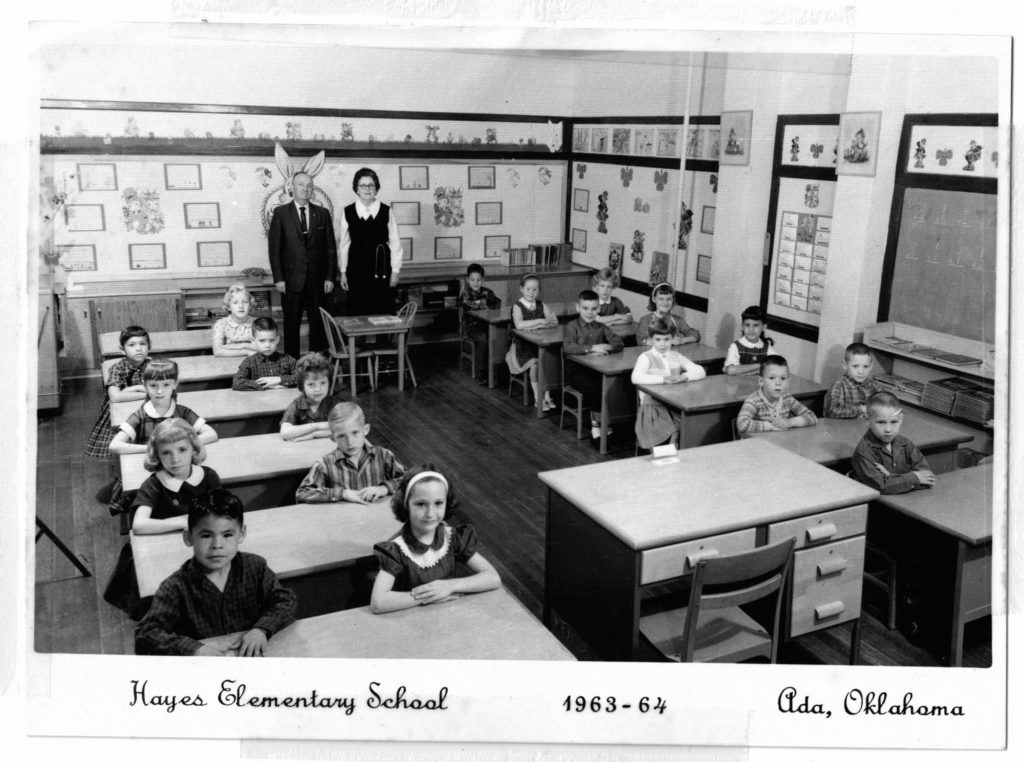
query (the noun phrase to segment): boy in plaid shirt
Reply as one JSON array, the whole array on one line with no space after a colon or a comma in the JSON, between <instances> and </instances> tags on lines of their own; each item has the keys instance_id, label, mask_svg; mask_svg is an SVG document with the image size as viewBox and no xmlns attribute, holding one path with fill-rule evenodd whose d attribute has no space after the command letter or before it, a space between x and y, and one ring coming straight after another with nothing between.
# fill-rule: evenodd
<instances>
[{"instance_id":1,"label":"boy in plaid shirt","mask_svg":"<svg viewBox=\"0 0 1024 762\"><path fill-rule=\"evenodd\" d=\"M815 414L791 395L787 394L789 371L787 362L781 355L769 355L761 363L759 382L759 389L745 400L736 421L738 434L744 434L763 431L771 431L816 425L817 419Z\"/></svg>"},{"instance_id":2,"label":"boy in plaid shirt","mask_svg":"<svg viewBox=\"0 0 1024 762\"><path fill-rule=\"evenodd\" d=\"M826 417L847 419L868 417L866 404L868 399L876 390L872 372L873 359L869 349L865 344L857 342L849 345L845 349L843 366L844 374L832 386L825 399L824 413Z\"/></svg>"},{"instance_id":3,"label":"boy in plaid shirt","mask_svg":"<svg viewBox=\"0 0 1024 762\"><path fill-rule=\"evenodd\" d=\"M295 372L296 360L289 355L277 351L279 337L276 322L267 316L253 320L253 335L257 351L242 361L233 379L232 390L260 390L284 387L295 387L297 382Z\"/></svg>"}]
</instances>

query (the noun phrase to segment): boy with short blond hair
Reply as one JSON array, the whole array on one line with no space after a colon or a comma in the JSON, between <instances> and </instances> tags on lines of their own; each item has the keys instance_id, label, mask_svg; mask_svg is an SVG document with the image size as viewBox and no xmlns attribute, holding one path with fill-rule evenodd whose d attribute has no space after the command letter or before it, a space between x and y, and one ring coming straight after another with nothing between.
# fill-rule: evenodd
<instances>
[{"instance_id":1,"label":"boy with short blond hair","mask_svg":"<svg viewBox=\"0 0 1024 762\"><path fill-rule=\"evenodd\" d=\"M566 325L562 349L565 355L603 355L620 352L624 349L624 341L607 325L599 321L599 296L595 291L587 289L579 293L576 307L578 318ZM591 410L591 436L595 439L600 438L601 394L601 377L574 363L568 361L565 365L566 382L582 394L584 407Z\"/></svg>"},{"instance_id":2,"label":"boy with short blond hair","mask_svg":"<svg viewBox=\"0 0 1024 762\"><path fill-rule=\"evenodd\" d=\"M737 434L745 434L764 431L776 431L815 425L818 419L813 412L788 393L789 371L787 360L780 355L769 355L760 363L759 388L744 401L736 421Z\"/></svg>"},{"instance_id":3,"label":"boy with short blond hair","mask_svg":"<svg viewBox=\"0 0 1024 762\"><path fill-rule=\"evenodd\" d=\"M868 347L864 343L856 342L847 346L844 353L843 374L832 386L825 399L825 408L824 413L826 417L845 419L859 418L866 419L868 416L866 404L869 397L876 392L876 386L872 374L873 359Z\"/></svg>"},{"instance_id":4,"label":"boy with short blond hair","mask_svg":"<svg viewBox=\"0 0 1024 762\"><path fill-rule=\"evenodd\" d=\"M912 441L899 434L903 416L901 405L896 397L888 392L879 392L872 395L867 402L869 428L856 448L852 458L853 471L859 481L876 489L883 494L898 494L908 492L919 487L929 487L935 484L935 476L922 454Z\"/></svg>"}]
</instances>

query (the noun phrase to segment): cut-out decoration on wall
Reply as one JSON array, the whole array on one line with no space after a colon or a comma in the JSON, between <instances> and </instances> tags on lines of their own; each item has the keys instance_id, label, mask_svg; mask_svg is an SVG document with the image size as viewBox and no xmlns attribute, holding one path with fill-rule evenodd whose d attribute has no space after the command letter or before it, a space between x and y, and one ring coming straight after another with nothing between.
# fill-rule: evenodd
<instances>
[{"instance_id":1,"label":"cut-out decoration on wall","mask_svg":"<svg viewBox=\"0 0 1024 762\"><path fill-rule=\"evenodd\" d=\"M598 207L596 216L599 222L598 227L598 232L606 234L608 232L606 224L609 217L607 200L608 201L608 191L603 191L598 197Z\"/></svg>"},{"instance_id":2,"label":"cut-out decoration on wall","mask_svg":"<svg viewBox=\"0 0 1024 762\"><path fill-rule=\"evenodd\" d=\"M260 166L255 169L255 173L261 184L265 188L269 187L273 177L271 172L267 167Z\"/></svg>"},{"instance_id":3,"label":"cut-out decoration on wall","mask_svg":"<svg viewBox=\"0 0 1024 762\"><path fill-rule=\"evenodd\" d=\"M967 163L963 166L962 170L973 172L975 171L975 164L981 159L983 147L974 140L971 140L969 148L964 155Z\"/></svg>"},{"instance_id":4,"label":"cut-out decoration on wall","mask_svg":"<svg viewBox=\"0 0 1024 762\"><path fill-rule=\"evenodd\" d=\"M618 243L610 243L609 248L608 267L613 270L619 272L624 254L624 244Z\"/></svg>"},{"instance_id":5,"label":"cut-out decoration on wall","mask_svg":"<svg viewBox=\"0 0 1024 762\"><path fill-rule=\"evenodd\" d=\"M718 184L719 178L717 173L712 173L709 178L709 184L711 185L713 194L717 194L718 188Z\"/></svg>"},{"instance_id":6,"label":"cut-out decoration on wall","mask_svg":"<svg viewBox=\"0 0 1024 762\"><path fill-rule=\"evenodd\" d=\"M128 117L124 129L124 133L126 137L138 138L140 135L140 129L138 126L134 117Z\"/></svg>"},{"instance_id":7,"label":"cut-out decoration on wall","mask_svg":"<svg viewBox=\"0 0 1024 762\"><path fill-rule=\"evenodd\" d=\"M840 119L838 144L842 149L842 159L837 168L837 174L856 175L874 177L877 164L877 149L881 119L881 112L852 112L841 114Z\"/></svg>"},{"instance_id":8,"label":"cut-out decoration on wall","mask_svg":"<svg viewBox=\"0 0 1024 762\"><path fill-rule=\"evenodd\" d=\"M507 182L513 187L517 187L521 178L520 172L517 168L509 167L506 170L506 174Z\"/></svg>"},{"instance_id":9,"label":"cut-out decoration on wall","mask_svg":"<svg viewBox=\"0 0 1024 762\"><path fill-rule=\"evenodd\" d=\"M612 154L628 154L630 150L630 142L631 130L628 128L613 128L612 137Z\"/></svg>"},{"instance_id":10,"label":"cut-out decoration on wall","mask_svg":"<svg viewBox=\"0 0 1024 762\"><path fill-rule=\"evenodd\" d=\"M302 139L302 128L300 122L292 122L290 121L286 123L286 135L287 139L293 141Z\"/></svg>"},{"instance_id":11,"label":"cut-out decoration on wall","mask_svg":"<svg viewBox=\"0 0 1024 762\"><path fill-rule=\"evenodd\" d=\"M340 142L354 142L355 138L353 124L346 122L341 122L341 131Z\"/></svg>"},{"instance_id":12,"label":"cut-out decoration on wall","mask_svg":"<svg viewBox=\"0 0 1024 762\"><path fill-rule=\"evenodd\" d=\"M824 148L823 144L817 143L812 143L810 149L812 156L816 159L823 153Z\"/></svg>"},{"instance_id":13,"label":"cut-out decoration on wall","mask_svg":"<svg viewBox=\"0 0 1024 762\"><path fill-rule=\"evenodd\" d=\"M160 207L159 190L129 187L124 190L122 195L124 200L123 213L126 229L141 234L152 234L161 231L164 227L164 217Z\"/></svg>"},{"instance_id":14,"label":"cut-out decoration on wall","mask_svg":"<svg viewBox=\"0 0 1024 762\"><path fill-rule=\"evenodd\" d=\"M936 158L941 166L946 166L953 157L953 150L948 148L944 150L941 149L936 151Z\"/></svg>"},{"instance_id":15,"label":"cut-out decoration on wall","mask_svg":"<svg viewBox=\"0 0 1024 762\"><path fill-rule=\"evenodd\" d=\"M546 167L539 167L538 170L538 178L541 184L546 185L550 183L552 176L552 172L550 168Z\"/></svg>"},{"instance_id":16,"label":"cut-out decoration on wall","mask_svg":"<svg viewBox=\"0 0 1024 762\"><path fill-rule=\"evenodd\" d=\"M642 262L644 258L644 247L645 233L639 230L635 230L633 236L630 255L632 260L638 263Z\"/></svg>"},{"instance_id":17,"label":"cut-out decoration on wall","mask_svg":"<svg viewBox=\"0 0 1024 762\"><path fill-rule=\"evenodd\" d=\"M637 197L634 202L634 212L646 213L650 213L650 204L646 202L641 198Z\"/></svg>"},{"instance_id":18,"label":"cut-out decoration on wall","mask_svg":"<svg viewBox=\"0 0 1024 762\"><path fill-rule=\"evenodd\" d=\"M916 168L924 168L924 159L927 157L926 138L923 138L916 142L914 157L915 161L914 166Z\"/></svg>"},{"instance_id":19,"label":"cut-out decoration on wall","mask_svg":"<svg viewBox=\"0 0 1024 762\"><path fill-rule=\"evenodd\" d=\"M561 123L554 123L548 120L546 124L547 130L547 138L545 142L551 153L555 153L562 149L562 127Z\"/></svg>"},{"instance_id":20,"label":"cut-out decoration on wall","mask_svg":"<svg viewBox=\"0 0 1024 762\"><path fill-rule=\"evenodd\" d=\"M577 163L576 168L579 180L583 180L587 170L587 165L582 163Z\"/></svg>"},{"instance_id":21,"label":"cut-out decoration on wall","mask_svg":"<svg viewBox=\"0 0 1024 762\"><path fill-rule=\"evenodd\" d=\"M463 189L449 186L440 186L434 189L434 212L435 224L445 227L457 227L462 225L465 220L465 214L462 204Z\"/></svg>"},{"instance_id":22,"label":"cut-out decoration on wall","mask_svg":"<svg viewBox=\"0 0 1024 762\"><path fill-rule=\"evenodd\" d=\"M696 280L701 283L710 284L711 280L711 256L699 254L697 258L696 276Z\"/></svg>"},{"instance_id":23,"label":"cut-out decoration on wall","mask_svg":"<svg viewBox=\"0 0 1024 762\"><path fill-rule=\"evenodd\" d=\"M290 203L294 200L293 177L300 172L309 175L314 181L312 202L326 208L334 218L333 204L329 196L315 184L315 179L323 169L325 161L325 151L321 151L307 159L301 168L297 167L298 159L293 163L280 143L275 143L275 161L283 180L281 185L273 189L264 199L261 212L261 219L265 234L269 231L270 222L274 209L280 205Z\"/></svg>"},{"instance_id":24,"label":"cut-out decoration on wall","mask_svg":"<svg viewBox=\"0 0 1024 762\"><path fill-rule=\"evenodd\" d=\"M222 186L225 188L232 188L237 178L237 175L234 169L227 165L221 165L220 168Z\"/></svg>"},{"instance_id":25,"label":"cut-out decoration on wall","mask_svg":"<svg viewBox=\"0 0 1024 762\"><path fill-rule=\"evenodd\" d=\"M992 161L998 168L998 164L999 152L997 151L993 151L991 155Z\"/></svg>"},{"instance_id":26,"label":"cut-out decoration on wall","mask_svg":"<svg viewBox=\"0 0 1024 762\"><path fill-rule=\"evenodd\" d=\"M807 184L805 188L805 195L804 202L807 207L812 209L818 207L819 203L819 198L820 184Z\"/></svg>"},{"instance_id":27,"label":"cut-out decoration on wall","mask_svg":"<svg viewBox=\"0 0 1024 762\"><path fill-rule=\"evenodd\" d=\"M240 119L235 119L230 130L230 137L238 139L245 139L245 130Z\"/></svg>"},{"instance_id":28,"label":"cut-out decoration on wall","mask_svg":"<svg viewBox=\"0 0 1024 762\"><path fill-rule=\"evenodd\" d=\"M649 278L649 286L653 287L659 283L667 282L669 273L669 264L670 260L667 252L654 251L652 255L651 266Z\"/></svg>"},{"instance_id":29,"label":"cut-out decoration on wall","mask_svg":"<svg viewBox=\"0 0 1024 762\"><path fill-rule=\"evenodd\" d=\"M496 128L485 128L486 144L488 145L496 145L498 141Z\"/></svg>"},{"instance_id":30,"label":"cut-out decoration on wall","mask_svg":"<svg viewBox=\"0 0 1024 762\"><path fill-rule=\"evenodd\" d=\"M438 125L424 125L427 135L425 142L435 144L439 143L438 130L439 132L440 126Z\"/></svg>"},{"instance_id":31,"label":"cut-out decoration on wall","mask_svg":"<svg viewBox=\"0 0 1024 762\"><path fill-rule=\"evenodd\" d=\"M622 181L623 187L629 187L630 184L633 177L633 169L629 167L620 168L620 177Z\"/></svg>"},{"instance_id":32,"label":"cut-out decoration on wall","mask_svg":"<svg viewBox=\"0 0 1024 762\"><path fill-rule=\"evenodd\" d=\"M790 160L793 162L799 162L799 155L800 151L799 136L794 136L791 141L790 152Z\"/></svg>"},{"instance_id":33,"label":"cut-out decoration on wall","mask_svg":"<svg viewBox=\"0 0 1024 762\"><path fill-rule=\"evenodd\" d=\"M654 172L654 182L657 191L662 191L667 183L668 179L668 174L667 170L659 170Z\"/></svg>"},{"instance_id":34,"label":"cut-out decoration on wall","mask_svg":"<svg viewBox=\"0 0 1024 762\"><path fill-rule=\"evenodd\" d=\"M719 164L745 166L749 164L749 152L752 124L752 110L742 111L724 111L721 115L721 132L725 137L725 142L719 157Z\"/></svg>"},{"instance_id":35,"label":"cut-out decoration on wall","mask_svg":"<svg viewBox=\"0 0 1024 762\"><path fill-rule=\"evenodd\" d=\"M687 249L688 245L688 236L692 228L692 220L693 214L692 210L688 209L684 201L681 205L680 223L679 226L677 248L681 250Z\"/></svg>"}]
</instances>

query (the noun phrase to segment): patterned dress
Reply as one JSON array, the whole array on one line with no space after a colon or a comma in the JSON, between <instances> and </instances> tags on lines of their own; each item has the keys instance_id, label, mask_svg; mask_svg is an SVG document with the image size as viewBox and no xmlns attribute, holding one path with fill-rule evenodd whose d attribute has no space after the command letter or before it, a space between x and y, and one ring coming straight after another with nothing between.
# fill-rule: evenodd
<instances>
[{"instance_id":1,"label":"patterned dress","mask_svg":"<svg viewBox=\"0 0 1024 762\"><path fill-rule=\"evenodd\" d=\"M512 345L506 356L506 360L511 372L516 375L522 373L536 364L538 351L534 345L524 341L513 335ZM516 302L522 313L522 319L526 321L543 319L545 315L543 303L539 298L532 309L525 305L522 300Z\"/></svg>"},{"instance_id":2,"label":"patterned dress","mask_svg":"<svg viewBox=\"0 0 1024 762\"><path fill-rule=\"evenodd\" d=\"M395 578L393 590L397 592L405 592L432 581L456 577L456 564L463 563L476 554L478 541L474 527L468 524L452 528L446 522L439 525L433 545L425 545L414 537L407 522L400 531L390 539L374 545L374 553L381 570L392 574Z\"/></svg>"},{"instance_id":3,"label":"patterned dress","mask_svg":"<svg viewBox=\"0 0 1024 762\"><path fill-rule=\"evenodd\" d=\"M109 378L103 389L104 398L98 418L90 432L84 452L88 457L105 458L109 456L109 445L116 433L112 426L110 414L110 404L108 390L109 386L116 386L120 391L128 387L142 384L142 372L148 362L148 357L140 366L135 366L126 358L122 358L110 369Z\"/></svg>"},{"instance_id":4,"label":"patterned dress","mask_svg":"<svg viewBox=\"0 0 1024 762\"><path fill-rule=\"evenodd\" d=\"M254 340L252 329L253 319L250 315L240 324L231 316L219 319L214 325L212 335L212 344L214 353L219 348L232 348L233 345L251 342Z\"/></svg>"}]
</instances>

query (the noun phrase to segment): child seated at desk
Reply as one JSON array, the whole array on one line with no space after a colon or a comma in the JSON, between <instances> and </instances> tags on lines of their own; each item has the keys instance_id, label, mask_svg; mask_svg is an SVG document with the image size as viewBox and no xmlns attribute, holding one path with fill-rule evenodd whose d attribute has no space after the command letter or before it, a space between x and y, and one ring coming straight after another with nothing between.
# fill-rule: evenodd
<instances>
[{"instance_id":1,"label":"child seated at desk","mask_svg":"<svg viewBox=\"0 0 1024 762\"><path fill-rule=\"evenodd\" d=\"M619 285L619 277L617 271L611 268L605 267L595 273L592 280L593 290L598 294L598 310L597 321L606 325L629 324L632 320L632 316L629 308L619 298L612 295L611 291Z\"/></svg>"},{"instance_id":2,"label":"child seated at desk","mask_svg":"<svg viewBox=\"0 0 1024 762\"><path fill-rule=\"evenodd\" d=\"M223 306L228 315L216 321L212 331L212 351L215 356L249 356L257 350L253 333L253 317L249 314L252 304L252 298L244 283L236 283L228 288L223 299Z\"/></svg>"},{"instance_id":3,"label":"child seated at desk","mask_svg":"<svg viewBox=\"0 0 1024 762\"><path fill-rule=\"evenodd\" d=\"M295 370L296 360L291 356L277 351L279 337L276 322L267 316L253 320L253 333L257 351L241 362L233 379L232 388L237 391L254 390L261 390L284 387L292 387L296 386Z\"/></svg>"},{"instance_id":4,"label":"child seated at desk","mask_svg":"<svg viewBox=\"0 0 1024 762\"><path fill-rule=\"evenodd\" d=\"M443 520L457 508L457 499L449 481L430 464L407 473L394 493L391 504L395 517L404 523L401 530L387 541L375 544L374 551L380 567L371 595L371 610L377 614L445 601L463 593L482 592L500 587L500 578L490 562L478 553L475 529L469 525L452 527ZM456 564L464 564L474 573L470 576L456 577Z\"/></svg>"},{"instance_id":5,"label":"child seated at desk","mask_svg":"<svg viewBox=\"0 0 1024 762\"><path fill-rule=\"evenodd\" d=\"M875 382L872 376L873 359L868 347L864 343L855 342L847 346L844 353L843 374L832 386L825 398L824 413L826 417L843 419L868 418L866 402L876 390Z\"/></svg>"},{"instance_id":6,"label":"child seated at desk","mask_svg":"<svg viewBox=\"0 0 1024 762\"><path fill-rule=\"evenodd\" d=\"M645 340L652 347L638 357L631 375L632 384L673 384L703 379L706 375L705 369L671 348L678 328L675 323L656 317L648 322ZM635 426L637 441L640 447L650 449L669 440L676 442L681 416L640 390L640 399Z\"/></svg>"},{"instance_id":7,"label":"child seated at desk","mask_svg":"<svg viewBox=\"0 0 1024 762\"><path fill-rule=\"evenodd\" d=\"M474 379L484 370L487 353L487 330L477 322L466 317L465 312L500 308L501 300L488 288L484 284L485 272L483 267L475 262L467 267L466 278L459 296L459 304L462 314L463 337L473 343L475 350L476 366L472 370Z\"/></svg>"},{"instance_id":8,"label":"child seated at desk","mask_svg":"<svg viewBox=\"0 0 1024 762\"><path fill-rule=\"evenodd\" d=\"M521 298L512 306L512 319L515 328L521 330L533 330L558 326L557 316L539 299L540 287L539 277L533 272L523 276L520 281ZM513 335L513 340L505 359L512 374L521 374L529 370L531 385L536 399L539 393L537 374L538 351L534 345ZM549 391L545 391L542 406L543 411L553 410L555 405Z\"/></svg>"},{"instance_id":9,"label":"child seated at desk","mask_svg":"<svg viewBox=\"0 0 1024 762\"><path fill-rule=\"evenodd\" d=\"M787 361L780 355L773 354L766 357L761 363L759 382L759 389L745 399L736 421L736 431L741 435L754 432L782 430L816 425L817 418L812 411L786 392L789 380L789 370Z\"/></svg>"},{"instance_id":10,"label":"child seated at desk","mask_svg":"<svg viewBox=\"0 0 1024 762\"><path fill-rule=\"evenodd\" d=\"M903 415L898 399L890 392L877 392L870 397L867 403L868 419L868 430L856 448L852 457L852 467L857 480L876 489L883 494L896 494L908 492L919 487L929 487L935 484L936 478L918 448L908 439L899 434Z\"/></svg>"},{"instance_id":11,"label":"child seated at desk","mask_svg":"<svg viewBox=\"0 0 1024 762\"><path fill-rule=\"evenodd\" d=\"M300 393L290 404L283 414L280 425L281 437L287 441L300 441L329 436L328 417L330 410L341 401L337 396L329 396L331 369L327 359L315 351L301 357L296 366L297 383Z\"/></svg>"},{"instance_id":12,"label":"child seated at desk","mask_svg":"<svg viewBox=\"0 0 1024 762\"><path fill-rule=\"evenodd\" d=\"M242 502L225 489L215 489L193 501L188 512L187 528L182 533L184 544L192 549L193 556L159 586L149 610L136 629L135 646L136 654L220 656L236 653L241 656L263 656L268 639L295 620L297 601L294 593L283 586L260 555L239 552L238 547L245 537ZM201 640L243 632L230 642L203 644Z\"/></svg>"},{"instance_id":13,"label":"child seated at desk","mask_svg":"<svg viewBox=\"0 0 1024 762\"><path fill-rule=\"evenodd\" d=\"M675 309L675 290L669 283L663 282L656 285L652 290L648 305L649 313L641 317L637 325L636 335L638 344L643 345L648 339L649 334L648 327L652 320L659 318L674 325L676 329L672 341L673 345L692 343L700 343L701 333L696 329L688 326L681 310Z\"/></svg>"},{"instance_id":14,"label":"child seated at desk","mask_svg":"<svg viewBox=\"0 0 1024 762\"><path fill-rule=\"evenodd\" d=\"M729 375L760 373L762 361L769 355L777 354L772 347L774 341L765 335L765 317L760 307L752 304L741 313L742 336L729 345L723 368L723 372Z\"/></svg>"},{"instance_id":15,"label":"child seated at desk","mask_svg":"<svg viewBox=\"0 0 1024 762\"><path fill-rule=\"evenodd\" d=\"M330 437L338 447L313 465L296 492L296 501L309 503L345 501L368 504L395 492L405 469L390 450L372 445L365 439L370 428L360 407L354 403L344 401L331 409L328 417Z\"/></svg>"},{"instance_id":16,"label":"child seated at desk","mask_svg":"<svg viewBox=\"0 0 1024 762\"><path fill-rule=\"evenodd\" d=\"M623 340L608 325L598 322L599 300L597 292L586 290L579 293L576 307L579 317L566 325L562 349L565 355L582 355L587 354L604 355L623 351ZM601 381L596 375L575 363L565 363L565 382L582 393L584 407L591 409L591 436L596 439L600 437L601 392Z\"/></svg>"}]
</instances>

